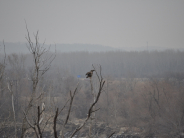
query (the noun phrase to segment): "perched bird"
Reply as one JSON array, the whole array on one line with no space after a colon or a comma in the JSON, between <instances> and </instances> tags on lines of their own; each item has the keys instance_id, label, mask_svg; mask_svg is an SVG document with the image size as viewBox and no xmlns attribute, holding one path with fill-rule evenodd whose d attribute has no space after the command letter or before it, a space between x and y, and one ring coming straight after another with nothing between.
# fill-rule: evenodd
<instances>
[{"instance_id":1,"label":"perched bird","mask_svg":"<svg viewBox=\"0 0 184 138\"><path fill-rule=\"evenodd\" d=\"M93 74L94 73L92 72L96 70L92 70L91 71L86 73L86 78L89 78L87 77L91 78Z\"/></svg>"}]
</instances>

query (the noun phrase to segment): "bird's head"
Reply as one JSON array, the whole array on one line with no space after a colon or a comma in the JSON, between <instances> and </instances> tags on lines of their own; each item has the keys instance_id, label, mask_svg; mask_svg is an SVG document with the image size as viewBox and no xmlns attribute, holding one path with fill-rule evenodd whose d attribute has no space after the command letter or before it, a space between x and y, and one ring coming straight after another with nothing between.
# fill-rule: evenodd
<instances>
[{"instance_id":1,"label":"bird's head","mask_svg":"<svg viewBox=\"0 0 184 138\"><path fill-rule=\"evenodd\" d=\"M96 70L91 70L91 72L95 71Z\"/></svg>"}]
</instances>

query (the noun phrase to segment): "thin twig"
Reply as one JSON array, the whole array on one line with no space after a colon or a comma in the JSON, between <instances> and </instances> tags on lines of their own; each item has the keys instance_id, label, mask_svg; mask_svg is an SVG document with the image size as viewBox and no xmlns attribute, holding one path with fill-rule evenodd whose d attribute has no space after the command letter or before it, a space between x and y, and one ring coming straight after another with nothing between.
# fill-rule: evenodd
<instances>
[{"instance_id":1,"label":"thin twig","mask_svg":"<svg viewBox=\"0 0 184 138\"><path fill-rule=\"evenodd\" d=\"M112 137L115 133L115 132L111 133L107 138L108 138Z\"/></svg>"}]
</instances>

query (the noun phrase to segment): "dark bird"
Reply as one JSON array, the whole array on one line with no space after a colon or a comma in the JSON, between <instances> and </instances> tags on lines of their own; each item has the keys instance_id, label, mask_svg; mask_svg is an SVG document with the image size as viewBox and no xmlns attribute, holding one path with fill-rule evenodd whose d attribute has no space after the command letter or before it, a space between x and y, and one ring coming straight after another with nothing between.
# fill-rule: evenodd
<instances>
[{"instance_id":1,"label":"dark bird","mask_svg":"<svg viewBox=\"0 0 184 138\"><path fill-rule=\"evenodd\" d=\"M92 70L91 71L86 73L86 78L89 78L87 77L91 78L93 74L94 73L92 72L96 70Z\"/></svg>"}]
</instances>

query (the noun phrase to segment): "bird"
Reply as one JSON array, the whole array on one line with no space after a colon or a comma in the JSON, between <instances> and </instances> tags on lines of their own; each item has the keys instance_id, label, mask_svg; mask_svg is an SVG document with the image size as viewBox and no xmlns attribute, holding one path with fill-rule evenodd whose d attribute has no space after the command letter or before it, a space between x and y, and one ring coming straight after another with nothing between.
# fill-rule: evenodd
<instances>
[{"instance_id":1,"label":"bird","mask_svg":"<svg viewBox=\"0 0 184 138\"><path fill-rule=\"evenodd\" d=\"M86 78L89 78L87 77L91 78L93 74L94 73L92 72L96 70L92 70L91 71L86 73Z\"/></svg>"}]
</instances>

